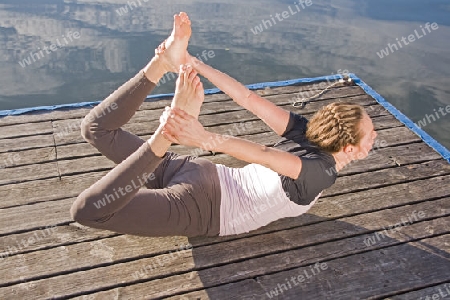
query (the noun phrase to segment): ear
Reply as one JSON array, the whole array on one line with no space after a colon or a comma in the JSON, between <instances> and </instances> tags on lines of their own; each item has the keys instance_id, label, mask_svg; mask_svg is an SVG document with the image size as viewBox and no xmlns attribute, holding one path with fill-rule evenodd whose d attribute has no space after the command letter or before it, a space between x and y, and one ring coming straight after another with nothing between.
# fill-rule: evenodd
<instances>
[{"instance_id":1,"label":"ear","mask_svg":"<svg viewBox=\"0 0 450 300\"><path fill-rule=\"evenodd\" d=\"M344 149L342 149L345 154L350 154L354 153L356 149L355 150L355 146L350 144L347 144L347 145L342 148Z\"/></svg>"}]
</instances>

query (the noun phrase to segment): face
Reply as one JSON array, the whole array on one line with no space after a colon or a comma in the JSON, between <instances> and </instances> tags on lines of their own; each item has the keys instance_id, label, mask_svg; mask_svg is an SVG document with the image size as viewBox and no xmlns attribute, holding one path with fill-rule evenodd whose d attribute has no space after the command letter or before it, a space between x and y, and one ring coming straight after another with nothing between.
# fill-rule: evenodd
<instances>
[{"instance_id":1,"label":"face","mask_svg":"<svg viewBox=\"0 0 450 300\"><path fill-rule=\"evenodd\" d=\"M374 130L374 126L371 119L370 118L367 114L364 114L364 116L360 124L360 128L363 133L363 136L360 142L357 146L353 147L354 155L356 159L363 159L367 157L369 152L372 148L376 137L377 135L376 131Z\"/></svg>"}]
</instances>

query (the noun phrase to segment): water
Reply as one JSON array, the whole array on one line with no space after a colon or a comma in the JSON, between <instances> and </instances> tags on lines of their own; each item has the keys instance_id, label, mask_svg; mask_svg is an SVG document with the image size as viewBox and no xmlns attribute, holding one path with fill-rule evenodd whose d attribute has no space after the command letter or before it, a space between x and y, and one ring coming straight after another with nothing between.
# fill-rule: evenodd
<instances>
[{"instance_id":1,"label":"water","mask_svg":"<svg viewBox=\"0 0 450 300\"><path fill-rule=\"evenodd\" d=\"M142 68L151 57L155 48L171 32L173 13L186 10L192 20L193 34L189 48L191 53L200 55L206 50L207 62L245 84L333 74L345 70L356 74L415 122L422 121L421 127L449 149L450 99L450 2L446 0L313 0L302 5L297 2L281 0L275 1L173 1L168 2L137 0L131 1L115 0L62 0L0 0L0 60L2 76L0 76L0 110L37 106L101 100ZM156 89L155 93L173 92L175 80L169 80ZM39 58L35 57L39 50L43 55ZM261 26L262 32L257 32L256 26ZM34 52L35 63L30 56Z\"/></svg>"}]
</instances>

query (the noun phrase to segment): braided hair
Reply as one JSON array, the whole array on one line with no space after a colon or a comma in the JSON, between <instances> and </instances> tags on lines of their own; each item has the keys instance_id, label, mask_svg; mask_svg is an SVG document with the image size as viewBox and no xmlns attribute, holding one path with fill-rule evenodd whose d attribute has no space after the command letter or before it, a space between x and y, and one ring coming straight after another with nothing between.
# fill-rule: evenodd
<instances>
[{"instance_id":1,"label":"braided hair","mask_svg":"<svg viewBox=\"0 0 450 300\"><path fill-rule=\"evenodd\" d=\"M363 132L360 129L360 122L366 112L362 106L348 102L335 102L323 107L316 112L308 122L306 134L307 139L325 151L332 153L338 152L345 146L349 144L357 146L363 136Z\"/></svg>"}]
</instances>

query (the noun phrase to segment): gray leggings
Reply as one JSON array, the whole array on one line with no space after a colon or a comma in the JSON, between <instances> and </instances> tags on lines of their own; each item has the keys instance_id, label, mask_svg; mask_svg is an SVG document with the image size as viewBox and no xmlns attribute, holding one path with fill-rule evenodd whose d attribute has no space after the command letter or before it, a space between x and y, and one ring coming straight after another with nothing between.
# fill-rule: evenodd
<instances>
[{"instance_id":1,"label":"gray leggings","mask_svg":"<svg viewBox=\"0 0 450 300\"><path fill-rule=\"evenodd\" d=\"M215 164L206 159L185 155L179 155L169 151L161 158L155 155L147 142L135 135L120 128L130 120L147 96L156 87L141 71L90 111L82 122L81 133L85 140L95 147L105 156L117 164L110 172L79 195L70 210L74 220L86 226L128 234L146 236L170 236L175 235L190 236L217 236L220 231L220 201L221 197L220 184ZM146 188L140 189L144 184Z\"/></svg>"}]
</instances>

